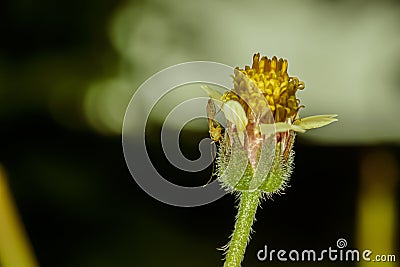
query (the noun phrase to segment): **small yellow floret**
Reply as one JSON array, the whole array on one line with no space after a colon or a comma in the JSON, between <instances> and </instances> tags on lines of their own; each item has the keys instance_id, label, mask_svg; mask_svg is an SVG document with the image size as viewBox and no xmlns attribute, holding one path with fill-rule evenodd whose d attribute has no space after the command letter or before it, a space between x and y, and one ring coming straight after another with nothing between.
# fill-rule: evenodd
<instances>
[{"instance_id":1,"label":"small yellow floret","mask_svg":"<svg viewBox=\"0 0 400 267\"><path fill-rule=\"evenodd\" d=\"M234 80L235 89L224 94L221 98L222 101L239 100L238 95L247 99L240 101L246 111L250 114L249 108L254 111L268 104L274 116L275 122L286 122L288 118L293 122L300 108L300 100L296 98L296 94L297 90L303 90L306 84L295 77L290 77L287 72L288 66L287 60L282 58L278 60L275 56L271 59L265 56L260 59L260 54L258 53L253 56L253 63L251 67L246 65L244 69L236 68ZM243 76L244 74L254 85L249 84ZM263 94L264 98L260 100L258 89Z\"/></svg>"}]
</instances>

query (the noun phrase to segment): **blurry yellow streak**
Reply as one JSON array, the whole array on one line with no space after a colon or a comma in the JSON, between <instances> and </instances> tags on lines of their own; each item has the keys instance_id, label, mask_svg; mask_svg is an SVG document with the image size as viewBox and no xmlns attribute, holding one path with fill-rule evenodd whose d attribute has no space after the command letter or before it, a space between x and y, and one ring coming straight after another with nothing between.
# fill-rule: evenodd
<instances>
[{"instance_id":1,"label":"blurry yellow streak","mask_svg":"<svg viewBox=\"0 0 400 267\"><path fill-rule=\"evenodd\" d=\"M33 254L23 226L19 219L17 212L12 200L7 184L5 174L0 164L0 266L5 267L30 267L39 266Z\"/></svg>"},{"instance_id":2,"label":"blurry yellow streak","mask_svg":"<svg viewBox=\"0 0 400 267\"><path fill-rule=\"evenodd\" d=\"M399 172L396 160L392 153L388 151L374 151L362 156L361 162L361 188L358 201L357 236L357 247L362 250L367 249L372 251L371 260L378 254L383 255L395 254L396 258L396 262L385 262L383 266L388 267L400 266L397 264L398 258L398 248L394 247L399 243L398 236L397 207L395 191ZM360 261L358 265L362 267L378 266L382 266L383 262L374 262Z\"/></svg>"}]
</instances>

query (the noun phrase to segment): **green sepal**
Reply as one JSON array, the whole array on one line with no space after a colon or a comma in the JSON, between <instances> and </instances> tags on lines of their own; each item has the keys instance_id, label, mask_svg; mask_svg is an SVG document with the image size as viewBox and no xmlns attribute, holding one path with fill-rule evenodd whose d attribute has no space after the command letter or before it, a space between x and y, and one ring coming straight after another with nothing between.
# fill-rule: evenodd
<instances>
[{"instance_id":1,"label":"green sepal","mask_svg":"<svg viewBox=\"0 0 400 267\"><path fill-rule=\"evenodd\" d=\"M253 170L250 163L248 162L246 169L241 179L240 180L234 187L235 190L244 191L245 191L249 190L250 184L253 178Z\"/></svg>"},{"instance_id":2,"label":"green sepal","mask_svg":"<svg viewBox=\"0 0 400 267\"><path fill-rule=\"evenodd\" d=\"M238 134L232 134L231 138L232 142L232 148L227 147L225 141L220 144L220 147L217 160L217 175L223 186L230 190L234 191L237 185L241 184L240 188L245 184L244 181L253 175L252 172L251 165L248 160L247 155L244 149L239 140Z\"/></svg>"},{"instance_id":3,"label":"green sepal","mask_svg":"<svg viewBox=\"0 0 400 267\"><path fill-rule=\"evenodd\" d=\"M232 135L232 142L233 144L231 148L227 147L225 143L221 143L219 148L217 162L217 171L218 179L227 190L233 192L238 192L259 190L269 195L276 193L281 193L286 187L292 171L294 152L290 152L288 157L285 161L282 152L280 143L276 144L276 148L272 147L272 150L275 149L275 153L271 156L271 143L266 141L262 147L257 160L258 164L255 170L252 167L247 156L246 152L241 144L237 135Z\"/></svg>"},{"instance_id":4,"label":"green sepal","mask_svg":"<svg viewBox=\"0 0 400 267\"><path fill-rule=\"evenodd\" d=\"M287 160L284 160L281 151L280 144L278 144L276 148L274 162L267 176L267 177L263 183L259 188L262 191L268 194L281 193L287 186L288 181L292 172L293 166L294 151L290 152Z\"/></svg>"}]
</instances>

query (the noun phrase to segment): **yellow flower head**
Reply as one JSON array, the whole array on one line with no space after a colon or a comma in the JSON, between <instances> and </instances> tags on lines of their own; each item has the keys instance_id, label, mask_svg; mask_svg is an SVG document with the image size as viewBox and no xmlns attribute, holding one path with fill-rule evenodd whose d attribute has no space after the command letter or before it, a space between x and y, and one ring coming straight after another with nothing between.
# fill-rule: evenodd
<instances>
[{"instance_id":1,"label":"yellow flower head","mask_svg":"<svg viewBox=\"0 0 400 267\"><path fill-rule=\"evenodd\" d=\"M306 84L295 77L290 77L287 72L288 64L287 60L282 58L278 60L275 56L271 59L265 56L260 59L260 54L258 53L253 55L253 62L252 66L245 66L245 69L236 68L234 83L235 89L225 93L221 100L225 102L229 100L237 100L241 103L248 114L252 111L249 110L250 107L255 113L268 103L271 112L273 113L275 122L287 122L288 119L293 122L300 108L300 100L296 98L296 94L297 90L303 90ZM259 91L264 95L262 100L256 92ZM245 101L239 99L238 94L242 98L246 98ZM251 81L246 81L245 75Z\"/></svg>"},{"instance_id":2,"label":"yellow flower head","mask_svg":"<svg viewBox=\"0 0 400 267\"><path fill-rule=\"evenodd\" d=\"M253 62L252 67L246 65L244 69L236 68L233 76L234 88L222 94L206 86L202 87L223 111L228 122L228 131L237 133L241 142L247 149L256 150L264 138L263 135L276 133L278 142L284 141L296 132L304 132L308 130L325 126L333 122L337 121L335 114L313 116L304 118L299 118L298 113L299 109L305 106L300 106L300 100L296 98L296 92L305 88L305 84L296 77L290 77L287 72L288 66L287 60L282 58L278 60L275 56L270 59L265 56L260 59L259 53L253 55ZM210 124L210 133L214 133L215 127ZM213 136L214 141L220 140ZM222 130L218 128L218 134ZM273 116L271 119L271 112Z\"/></svg>"}]
</instances>

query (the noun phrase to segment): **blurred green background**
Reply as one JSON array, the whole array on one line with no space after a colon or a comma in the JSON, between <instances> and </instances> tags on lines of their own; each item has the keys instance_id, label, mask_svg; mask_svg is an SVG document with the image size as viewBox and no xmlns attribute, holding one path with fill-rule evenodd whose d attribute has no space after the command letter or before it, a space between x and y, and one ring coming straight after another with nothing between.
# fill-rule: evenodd
<instances>
[{"instance_id":1,"label":"blurred green background","mask_svg":"<svg viewBox=\"0 0 400 267\"><path fill-rule=\"evenodd\" d=\"M397 121L400 95L398 77L400 70L400 3L396 1L227 1L165 1L159 0L127 1L32 1L3 1L0 5L0 25L3 37L0 43L0 161L6 172L12 193L38 260L42 266L222 266L222 253L216 249L226 244L234 224L235 200L230 194L211 204L195 208L181 208L169 206L154 200L139 188L130 175L123 157L121 141L122 120L127 105L136 88L151 75L173 64L196 60L216 61L233 66L250 65L253 53L284 57L289 60L289 73L306 82L306 89L298 95L306 107L300 115L338 113L339 122L299 137L296 142L295 171L286 194L267 201L259 211L254 228L256 232L248 248L243 266L264 266L269 264L257 261L256 254L265 244L276 249L324 249L335 246L337 238L346 238L351 248L368 249L385 254L396 254L399 262L399 161L400 125ZM163 156L159 140L160 122L154 119L148 132L152 137L148 143L149 152L160 172L170 180L182 185L205 184L211 175L211 167L198 174L184 173L173 168ZM202 127L186 127L181 135L182 149L187 158L198 158L197 143L208 135L207 124ZM364 266L366 263L322 262L324 266ZM298 264L275 262L271 265L294 266Z\"/></svg>"}]
</instances>

